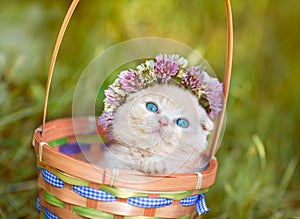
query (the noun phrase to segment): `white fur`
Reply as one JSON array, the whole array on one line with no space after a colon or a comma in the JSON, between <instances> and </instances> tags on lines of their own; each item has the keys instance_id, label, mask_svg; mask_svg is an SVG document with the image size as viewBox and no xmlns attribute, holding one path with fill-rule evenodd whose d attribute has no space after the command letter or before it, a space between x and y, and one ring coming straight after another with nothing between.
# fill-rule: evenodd
<instances>
[{"instance_id":1,"label":"white fur","mask_svg":"<svg viewBox=\"0 0 300 219\"><path fill-rule=\"evenodd\" d=\"M197 171L199 168L201 155L207 146L207 137L209 133L213 128L213 123L209 118L205 110L198 103L197 98L186 89L174 85L158 84L129 95L124 103L117 110L113 126L113 135L116 142L108 147L104 154L104 158L98 163L111 168L115 168L141 171L147 173L188 173ZM159 111L155 113L148 111L145 104L149 102L154 102L158 107ZM176 125L176 121L180 118L188 119L189 127L183 128ZM159 121L163 121L164 126L160 126Z\"/></svg>"}]
</instances>

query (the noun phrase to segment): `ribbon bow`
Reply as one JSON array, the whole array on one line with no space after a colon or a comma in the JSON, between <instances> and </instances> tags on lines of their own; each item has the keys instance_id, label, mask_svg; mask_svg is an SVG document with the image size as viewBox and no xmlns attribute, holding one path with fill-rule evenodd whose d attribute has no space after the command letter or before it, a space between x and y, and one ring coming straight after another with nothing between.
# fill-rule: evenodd
<instances>
[{"instance_id":1,"label":"ribbon bow","mask_svg":"<svg viewBox=\"0 0 300 219\"><path fill-rule=\"evenodd\" d=\"M199 215L204 214L205 214L210 210L207 206L206 204L205 195L203 194L199 194L197 199L196 202L196 208L197 212Z\"/></svg>"}]
</instances>

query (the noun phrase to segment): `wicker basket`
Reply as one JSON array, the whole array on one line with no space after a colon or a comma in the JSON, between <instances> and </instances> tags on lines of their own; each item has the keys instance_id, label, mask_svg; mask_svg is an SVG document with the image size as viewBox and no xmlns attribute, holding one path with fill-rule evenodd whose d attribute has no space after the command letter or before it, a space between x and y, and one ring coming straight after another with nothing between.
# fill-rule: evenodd
<instances>
[{"instance_id":1,"label":"wicker basket","mask_svg":"<svg viewBox=\"0 0 300 219\"><path fill-rule=\"evenodd\" d=\"M74 0L68 12L64 21L55 46L50 67L45 99L43 124L34 131L33 145L37 158L38 180L39 191L36 202L37 209L40 213L40 218L169 218L193 218L196 212L207 212L203 193L207 192L209 187L214 183L217 169L217 160L212 156L208 169L200 173L188 174L175 174L167 175L161 174L149 175L138 172L112 169L95 166L86 160L84 154L88 154L92 162L94 157L99 157L101 152L99 142L94 140L96 136L104 133L96 127L96 117L64 118L55 120L46 123L46 116L49 90L54 66L59 47L69 20L79 0ZM228 39L227 59L224 86L224 109L219 117L213 141L210 154L215 154L215 147L222 124L227 99L231 68L232 52L232 26L230 6L229 0L226 1L228 20ZM76 136L74 127L76 125Z\"/></svg>"},{"instance_id":2,"label":"wicker basket","mask_svg":"<svg viewBox=\"0 0 300 219\"><path fill-rule=\"evenodd\" d=\"M188 218L195 212L195 203L200 200L198 194L206 192L208 187L212 185L215 179L217 167L217 162L214 158L211 162L209 169L201 173L195 174L159 175L148 175L137 172L101 168L97 168L91 164L84 161L82 153L78 148L78 143L75 142L75 134L73 128L73 123L80 124L77 129L80 133L76 133L78 139L78 134L91 139L93 135L99 133L94 128L91 118L84 117L75 119L67 118L55 120L47 123L44 129L46 137L42 140L42 134L40 128L35 131L34 143L37 156L37 165L39 170L38 185L40 189L39 194L39 200L45 214L50 212L60 217L65 218L69 217L74 218L114 218L113 215L134 216L144 215L150 217L175 218L185 216ZM92 153L99 156L100 151L98 142L90 142L80 147L86 149L85 153ZM161 206L158 208L152 207L144 207L138 203L140 197L146 197L152 200L155 206ZM127 179L131 179L129 183Z\"/></svg>"}]
</instances>

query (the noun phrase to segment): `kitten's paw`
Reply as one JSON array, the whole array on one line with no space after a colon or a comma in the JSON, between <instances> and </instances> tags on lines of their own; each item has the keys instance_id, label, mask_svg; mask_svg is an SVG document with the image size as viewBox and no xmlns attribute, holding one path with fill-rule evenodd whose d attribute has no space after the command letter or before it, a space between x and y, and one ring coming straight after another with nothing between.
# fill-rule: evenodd
<instances>
[{"instance_id":1,"label":"kitten's paw","mask_svg":"<svg viewBox=\"0 0 300 219\"><path fill-rule=\"evenodd\" d=\"M140 159L139 166L139 170L144 173L151 174L162 173L166 173L166 166L164 161L160 160L161 161L156 161L156 159L150 159L152 158L145 159L145 158L141 160Z\"/></svg>"}]
</instances>

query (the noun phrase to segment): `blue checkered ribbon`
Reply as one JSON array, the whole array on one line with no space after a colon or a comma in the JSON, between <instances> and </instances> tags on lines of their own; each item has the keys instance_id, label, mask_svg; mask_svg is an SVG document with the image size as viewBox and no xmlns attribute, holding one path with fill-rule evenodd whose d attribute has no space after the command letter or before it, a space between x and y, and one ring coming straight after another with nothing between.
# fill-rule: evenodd
<instances>
[{"instance_id":1,"label":"blue checkered ribbon","mask_svg":"<svg viewBox=\"0 0 300 219\"><path fill-rule=\"evenodd\" d=\"M208 208L206 204L205 195L203 194L199 194L198 197L198 199L196 203L196 209L199 215L204 214L202 213L207 213L210 209Z\"/></svg>"},{"instance_id":2,"label":"blue checkered ribbon","mask_svg":"<svg viewBox=\"0 0 300 219\"><path fill-rule=\"evenodd\" d=\"M44 208L44 215L46 219L58 219L60 218L51 212L46 208Z\"/></svg>"},{"instance_id":3,"label":"blue checkered ribbon","mask_svg":"<svg viewBox=\"0 0 300 219\"><path fill-rule=\"evenodd\" d=\"M38 212L42 211L41 210L40 202L39 197L37 194L36 199L35 205Z\"/></svg>"},{"instance_id":4,"label":"blue checkered ribbon","mask_svg":"<svg viewBox=\"0 0 300 219\"><path fill-rule=\"evenodd\" d=\"M128 198L128 204L132 205L133 206L144 208L156 208L163 207L167 206L172 205L172 199L166 198L157 198L139 197L131 197L133 198Z\"/></svg>"},{"instance_id":5,"label":"blue checkered ribbon","mask_svg":"<svg viewBox=\"0 0 300 219\"><path fill-rule=\"evenodd\" d=\"M116 197L110 194L109 193L98 189L86 187L87 186L73 186L73 191L75 192L81 196L95 200L101 201L108 202L116 201L117 199Z\"/></svg>"},{"instance_id":6,"label":"blue checkered ribbon","mask_svg":"<svg viewBox=\"0 0 300 219\"><path fill-rule=\"evenodd\" d=\"M196 204L196 208L199 215L206 213L210 210L209 209L206 204L205 197L205 195L203 194L199 194L197 195L192 196L182 199L181 198L180 204L184 206L190 206Z\"/></svg>"},{"instance_id":7,"label":"blue checkered ribbon","mask_svg":"<svg viewBox=\"0 0 300 219\"><path fill-rule=\"evenodd\" d=\"M200 215L208 212L209 210L209 209L206 204L205 197L205 195L203 194L200 194L192 196L182 199L180 202L181 205L186 206L190 206L196 204L196 209L198 214Z\"/></svg>"},{"instance_id":8,"label":"blue checkered ribbon","mask_svg":"<svg viewBox=\"0 0 300 219\"><path fill-rule=\"evenodd\" d=\"M64 182L57 177L57 176L45 169L42 169L42 175L45 181L56 187L63 188L64 186Z\"/></svg>"},{"instance_id":9,"label":"blue checkered ribbon","mask_svg":"<svg viewBox=\"0 0 300 219\"><path fill-rule=\"evenodd\" d=\"M186 198L184 198L180 200L180 204L183 206L190 206L196 204L196 203L198 199L198 194L196 195L190 196Z\"/></svg>"},{"instance_id":10,"label":"blue checkered ribbon","mask_svg":"<svg viewBox=\"0 0 300 219\"><path fill-rule=\"evenodd\" d=\"M127 201L130 205L143 208L157 208L172 205L173 202L172 199L158 197L160 198L136 197L130 197ZM118 198L104 191L97 189L84 186L73 186L73 191L81 196L95 200L108 202L112 202L117 200ZM180 204L183 206L190 206L196 204L196 209L199 215L209 212L209 208L207 207L204 194L199 194L197 195L191 196L180 200ZM42 169L42 175L45 181L56 187L63 188L65 183L52 173L45 169ZM48 214L53 216L47 216L45 212L46 218L54 219L59 218L47 210L45 211L50 213ZM36 207L39 212L41 209L38 196L36 202Z\"/></svg>"}]
</instances>

